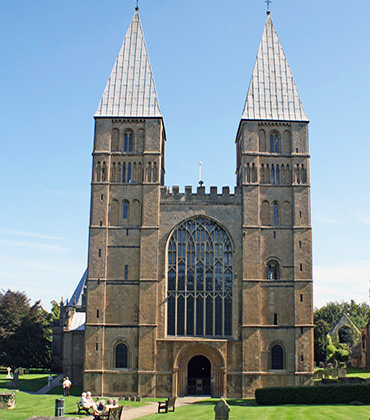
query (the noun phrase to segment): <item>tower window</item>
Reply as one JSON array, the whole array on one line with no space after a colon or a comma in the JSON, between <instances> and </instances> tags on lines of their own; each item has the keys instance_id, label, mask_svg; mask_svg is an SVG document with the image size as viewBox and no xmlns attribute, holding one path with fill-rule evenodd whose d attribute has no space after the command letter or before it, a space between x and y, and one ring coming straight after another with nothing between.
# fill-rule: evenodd
<instances>
[{"instance_id":1,"label":"tower window","mask_svg":"<svg viewBox=\"0 0 370 420\"><path fill-rule=\"evenodd\" d=\"M100 314L98 309L97 308L96 314L96 318L100 318L99 317Z\"/></svg>"},{"instance_id":2,"label":"tower window","mask_svg":"<svg viewBox=\"0 0 370 420\"><path fill-rule=\"evenodd\" d=\"M115 367L118 368L127 368L127 353L128 353L126 344L121 343L117 345L115 351Z\"/></svg>"},{"instance_id":3,"label":"tower window","mask_svg":"<svg viewBox=\"0 0 370 420\"><path fill-rule=\"evenodd\" d=\"M300 294L300 302L303 302L303 294Z\"/></svg>"},{"instance_id":4,"label":"tower window","mask_svg":"<svg viewBox=\"0 0 370 420\"><path fill-rule=\"evenodd\" d=\"M278 280L280 277L279 263L277 261L273 260L271 261L269 261L267 265L267 279L272 280Z\"/></svg>"},{"instance_id":5,"label":"tower window","mask_svg":"<svg viewBox=\"0 0 370 420\"><path fill-rule=\"evenodd\" d=\"M299 241L299 248L302 248L302 243L303 242Z\"/></svg>"},{"instance_id":6,"label":"tower window","mask_svg":"<svg viewBox=\"0 0 370 420\"><path fill-rule=\"evenodd\" d=\"M302 263L300 263L300 271L304 270L303 269Z\"/></svg>"},{"instance_id":7,"label":"tower window","mask_svg":"<svg viewBox=\"0 0 370 420\"><path fill-rule=\"evenodd\" d=\"M128 201L124 201L123 204L123 219L128 219L128 211L129 205Z\"/></svg>"},{"instance_id":8,"label":"tower window","mask_svg":"<svg viewBox=\"0 0 370 420\"><path fill-rule=\"evenodd\" d=\"M100 250L99 248L98 253L99 259L101 256L101 248Z\"/></svg>"},{"instance_id":9,"label":"tower window","mask_svg":"<svg viewBox=\"0 0 370 420\"><path fill-rule=\"evenodd\" d=\"M133 133L131 132L126 132L124 135L124 151L127 152L127 151L130 152L133 150Z\"/></svg>"},{"instance_id":10,"label":"tower window","mask_svg":"<svg viewBox=\"0 0 370 420\"><path fill-rule=\"evenodd\" d=\"M278 133L272 133L270 136L270 153L279 153L280 147L280 141Z\"/></svg>"},{"instance_id":11,"label":"tower window","mask_svg":"<svg viewBox=\"0 0 370 420\"><path fill-rule=\"evenodd\" d=\"M125 265L124 270L124 279L127 280L128 280L128 265Z\"/></svg>"},{"instance_id":12,"label":"tower window","mask_svg":"<svg viewBox=\"0 0 370 420\"><path fill-rule=\"evenodd\" d=\"M128 163L127 178L127 182L130 183L131 181L131 163Z\"/></svg>"},{"instance_id":13,"label":"tower window","mask_svg":"<svg viewBox=\"0 0 370 420\"><path fill-rule=\"evenodd\" d=\"M273 231L273 238L276 239L276 231Z\"/></svg>"},{"instance_id":14,"label":"tower window","mask_svg":"<svg viewBox=\"0 0 370 420\"><path fill-rule=\"evenodd\" d=\"M271 349L271 369L274 370L279 370L284 369L284 351L282 346L280 345L274 345Z\"/></svg>"},{"instance_id":15,"label":"tower window","mask_svg":"<svg viewBox=\"0 0 370 420\"><path fill-rule=\"evenodd\" d=\"M279 223L279 204L276 202L274 202L273 207L273 217L274 225L278 225Z\"/></svg>"}]
</instances>

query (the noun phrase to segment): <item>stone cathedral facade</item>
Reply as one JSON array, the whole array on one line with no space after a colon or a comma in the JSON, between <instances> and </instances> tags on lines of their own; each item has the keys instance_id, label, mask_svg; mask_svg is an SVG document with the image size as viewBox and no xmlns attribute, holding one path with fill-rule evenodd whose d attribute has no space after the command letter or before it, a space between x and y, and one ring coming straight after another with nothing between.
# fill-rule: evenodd
<instances>
[{"instance_id":1,"label":"stone cathedral facade","mask_svg":"<svg viewBox=\"0 0 370 420\"><path fill-rule=\"evenodd\" d=\"M95 115L95 128L88 266L86 285L85 357L83 371L85 389L101 395L182 396L191 394L236 397L252 396L256 387L310 384L313 374L312 259L311 242L308 122L288 63L269 14L266 21L242 116L236 136L236 184L235 189L211 187L208 192L200 185L195 192L188 186L182 194L177 187L167 188L164 183L166 134L138 10L136 10Z\"/></svg>"}]
</instances>

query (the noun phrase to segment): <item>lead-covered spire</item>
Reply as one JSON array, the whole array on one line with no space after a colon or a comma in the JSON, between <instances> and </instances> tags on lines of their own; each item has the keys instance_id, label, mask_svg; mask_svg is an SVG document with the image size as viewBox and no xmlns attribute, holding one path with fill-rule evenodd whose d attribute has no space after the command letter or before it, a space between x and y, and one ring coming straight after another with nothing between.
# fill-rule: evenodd
<instances>
[{"instance_id":1,"label":"lead-covered spire","mask_svg":"<svg viewBox=\"0 0 370 420\"><path fill-rule=\"evenodd\" d=\"M160 109L153 75L138 10L137 7L135 13L120 50L106 86L98 108L94 116L97 117L162 117Z\"/></svg>"},{"instance_id":2,"label":"lead-covered spire","mask_svg":"<svg viewBox=\"0 0 370 420\"><path fill-rule=\"evenodd\" d=\"M243 112L242 119L255 120L299 121L309 121L304 111L293 76L283 49L269 14L268 14L257 56Z\"/></svg>"}]
</instances>

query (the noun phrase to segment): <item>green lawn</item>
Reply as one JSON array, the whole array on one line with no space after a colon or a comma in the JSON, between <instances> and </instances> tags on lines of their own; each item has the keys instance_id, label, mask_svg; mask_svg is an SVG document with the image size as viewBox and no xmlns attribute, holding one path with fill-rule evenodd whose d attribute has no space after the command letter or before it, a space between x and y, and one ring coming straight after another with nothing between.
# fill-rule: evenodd
<instances>
[{"instance_id":1,"label":"green lawn","mask_svg":"<svg viewBox=\"0 0 370 420\"><path fill-rule=\"evenodd\" d=\"M20 384L19 388L21 391L34 392L40 389L48 383L48 378L49 374L29 374L25 375L19 376ZM0 388L12 388L8 386L7 387L7 383L11 382L11 380L6 378L6 374L0 374ZM57 375L53 373L53 378L57 377Z\"/></svg>"},{"instance_id":2,"label":"green lawn","mask_svg":"<svg viewBox=\"0 0 370 420\"><path fill-rule=\"evenodd\" d=\"M370 406L348 406L344 405L304 406L297 405L265 407L252 405L250 401L244 402L237 400L227 400L230 406L230 420L313 420L368 420L370 416ZM164 420L187 420L196 418L198 420L213 420L215 416L214 413L214 400L209 402L197 403L190 406L181 406L176 409L175 413L161 414L160 418L164 417ZM159 414L154 414L143 418L144 420L159 420Z\"/></svg>"}]
</instances>

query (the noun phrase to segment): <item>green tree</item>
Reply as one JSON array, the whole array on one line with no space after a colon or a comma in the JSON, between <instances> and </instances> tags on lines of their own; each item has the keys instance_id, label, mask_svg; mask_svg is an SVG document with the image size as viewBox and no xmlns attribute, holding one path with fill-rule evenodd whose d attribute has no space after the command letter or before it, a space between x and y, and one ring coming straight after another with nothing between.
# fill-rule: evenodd
<instances>
[{"instance_id":1,"label":"green tree","mask_svg":"<svg viewBox=\"0 0 370 420\"><path fill-rule=\"evenodd\" d=\"M31 306L29 300L24 292L7 290L0 293L0 365L10 366L13 368L21 366L26 367L50 367L52 332L51 328L53 316L42 308L39 301Z\"/></svg>"},{"instance_id":2,"label":"green tree","mask_svg":"<svg viewBox=\"0 0 370 420\"><path fill-rule=\"evenodd\" d=\"M339 331L339 337L335 338L334 343L327 343L327 335L335 326L339 321L343 314L346 314L356 327L360 330L365 326L370 319L370 306L365 303L357 304L353 299L349 302L330 302L320 308L315 308L314 313L314 322L315 326L314 335L314 350L316 362L324 361L328 358L333 357L339 361L346 357L346 351L348 354L349 345L353 344L353 335L351 335L349 328L345 327ZM333 352L331 346L328 350L329 345L334 347L338 353Z\"/></svg>"}]
</instances>

